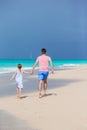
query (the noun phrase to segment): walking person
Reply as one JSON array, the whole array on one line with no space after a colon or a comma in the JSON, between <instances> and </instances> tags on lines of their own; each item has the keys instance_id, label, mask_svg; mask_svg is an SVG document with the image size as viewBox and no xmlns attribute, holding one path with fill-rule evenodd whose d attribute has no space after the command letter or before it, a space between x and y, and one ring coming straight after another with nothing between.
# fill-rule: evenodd
<instances>
[{"instance_id":1,"label":"walking person","mask_svg":"<svg viewBox=\"0 0 87 130\"><path fill-rule=\"evenodd\" d=\"M11 79L15 78L17 89L16 87L17 93L17 98L21 98L23 86L23 73L27 74L31 74L31 72L29 72L22 70L22 65L20 64L19 63L17 67L18 69L13 73L15 74L13 74Z\"/></svg>"},{"instance_id":2,"label":"walking person","mask_svg":"<svg viewBox=\"0 0 87 130\"><path fill-rule=\"evenodd\" d=\"M32 73L33 73L35 68L38 63L39 65L38 78L39 82L38 86L39 94L39 98L43 97L42 96L42 92L41 94L42 88L42 84L44 88L44 93L46 96L47 84L47 80L49 73L49 64L48 66L49 62L51 66L51 72L54 73L54 69L52 59L51 61L51 57L46 55L46 49L44 48L42 48L41 53L42 53L41 56L38 56L34 65L33 64Z\"/></svg>"}]
</instances>

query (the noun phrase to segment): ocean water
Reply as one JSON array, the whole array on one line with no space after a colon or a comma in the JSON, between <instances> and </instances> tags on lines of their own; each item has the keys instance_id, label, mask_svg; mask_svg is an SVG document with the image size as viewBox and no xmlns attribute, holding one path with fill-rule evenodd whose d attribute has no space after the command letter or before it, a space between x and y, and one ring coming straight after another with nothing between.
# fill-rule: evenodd
<instances>
[{"instance_id":1,"label":"ocean water","mask_svg":"<svg viewBox=\"0 0 87 130\"><path fill-rule=\"evenodd\" d=\"M31 60L33 59L0 59L0 73L7 73L15 71L16 67L17 69L17 64L20 64L18 63L22 64L24 70L25 69L31 69L34 63L35 63L35 59ZM87 60L63 60L53 59L54 68L63 68L67 66L72 66L84 64L87 64ZM38 67L39 66L35 67L38 68Z\"/></svg>"}]
</instances>

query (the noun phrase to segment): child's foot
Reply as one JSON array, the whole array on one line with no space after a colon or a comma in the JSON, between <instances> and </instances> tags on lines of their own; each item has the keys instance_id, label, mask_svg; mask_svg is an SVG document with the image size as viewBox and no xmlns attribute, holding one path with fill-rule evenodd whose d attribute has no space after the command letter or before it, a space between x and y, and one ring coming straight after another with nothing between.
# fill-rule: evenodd
<instances>
[{"instance_id":1,"label":"child's foot","mask_svg":"<svg viewBox=\"0 0 87 130\"><path fill-rule=\"evenodd\" d=\"M43 94L39 93L39 98L42 98L42 95Z\"/></svg>"}]
</instances>

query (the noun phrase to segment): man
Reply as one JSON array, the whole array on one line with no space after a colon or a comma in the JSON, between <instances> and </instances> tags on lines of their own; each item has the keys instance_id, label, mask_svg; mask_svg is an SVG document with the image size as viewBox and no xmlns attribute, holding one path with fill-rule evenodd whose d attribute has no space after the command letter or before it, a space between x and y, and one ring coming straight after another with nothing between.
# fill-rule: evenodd
<instances>
[{"instance_id":1,"label":"man","mask_svg":"<svg viewBox=\"0 0 87 130\"><path fill-rule=\"evenodd\" d=\"M39 94L39 98L43 97L42 96L41 89L42 91L42 84L44 84L44 94L46 94L47 86L47 78L49 73L48 64L50 61L51 69L52 73L54 73L54 70L52 61L50 57L46 55L46 49L44 48L42 48L41 53L42 51L42 55L38 57L37 58L35 63L32 69L32 73L33 73L35 68L38 63L39 63L39 67L38 78L39 82L38 86Z\"/></svg>"}]
</instances>

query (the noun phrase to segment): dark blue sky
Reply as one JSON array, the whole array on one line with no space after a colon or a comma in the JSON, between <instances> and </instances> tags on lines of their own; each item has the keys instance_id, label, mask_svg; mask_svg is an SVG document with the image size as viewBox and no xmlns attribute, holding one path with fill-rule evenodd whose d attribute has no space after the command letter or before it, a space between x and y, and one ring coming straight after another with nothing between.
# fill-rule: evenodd
<instances>
[{"instance_id":1,"label":"dark blue sky","mask_svg":"<svg viewBox=\"0 0 87 130\"><path fill-rule=\"evenodd\" d=\"M31 54L35 59L39 54L40 56L40 51L43 47L47 49L47 54L51 56L52 58L65 59L87 59L87 1L85 0L0 0L0 58L31 58Z\"/></svg>"}]
</instances>

